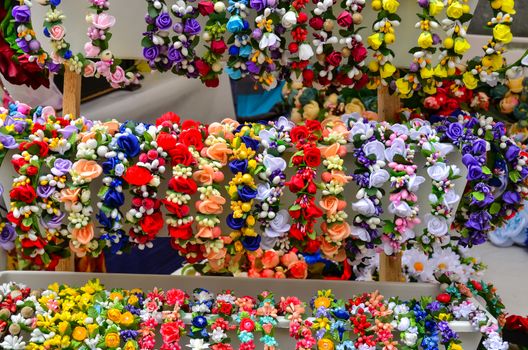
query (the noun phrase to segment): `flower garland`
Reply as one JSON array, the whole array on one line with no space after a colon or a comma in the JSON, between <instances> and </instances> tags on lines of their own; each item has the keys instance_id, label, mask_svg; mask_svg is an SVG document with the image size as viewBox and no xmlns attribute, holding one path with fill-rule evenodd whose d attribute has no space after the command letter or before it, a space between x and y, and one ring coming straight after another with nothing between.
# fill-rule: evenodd
<instances>
[{"instance_id":1,"label":"flower garland","mask_svg":"<svg viewBox=\"0 0 528 350\"><path fill-rule=\"evenodd\" d=\"M269 124L270 127L261 129L259 133L260 142L263 147L263 152L257 156L257 162L263 164L266 170L259 173L259 177L267 182L257 184L257 195L255 198L260 202L255 205L254 217L257 217L260 224L261 234L261 238L260 247L265 250L272 249L278 247L280 251L287 251L289 248L285 239L290 228L289 219L289 213L284 209L280 209L280 201L282 196L286 178L285 171L287 166L286 162L281 156L287 149L291 143L291 139L289 133L293 127L293 123L289 121L284 117L280 117L277 121Z\"/></svg>"},{"instance_id":2,"label":"flower garland","mask_svg":"<svg viewBox=\"0 0 528 350\"><path fill-rule=\"evenodd\" d=\"M160 178L166 170L166 164L167 154L158 143L158 138L163 134L161 131L163 127L162 123L165 122L177 124L180 118L174 114L170 114L166 121L163 116L156 121L156 125L149 125L143 135L143 141L140 146L141 152L139 155L139 160L135 165L128 167L123 176L124 181L132 186L130 192L135 196L132 200L132 207L126 214L127 221L135 225L129 229L130 242L137 244L140 249L151 248L153 245L152 241L163 227L163 216L160 208L161 200L157 198L157 192L160 185Z\"/></svg>"},{"instance_id":3,"label":"flower garland","mask_svg":"<svg viewBox=\"0 0 528 350\"><path fill-rule=\"evenodd\" d=\"M162 317L163 321L161 324L160 331L163 343L160 349L168 350L173 349L179 349L180 347L179 342L185 334L185 326L182 317L188 303L188 296L184 291L177 289L171 289L164 293L159 293L162 295L161 299L161 303L166 304L170 309L162 312Z\"/></svg>"},{"instance_id":4,"label":"flower garland","mask_svg":"<svg viewBox=\"0 0 528 350\"><path fill-rule=\"evenodd\" d=\"M137 124L129 122L121 125L118 132L114 136L108 147L108 151L103 155L106 160L102 165L103 172L105 176L103 179L103 186L97 194L101 201L97 204L99 211L96 217L102 226L102 230L100 239L106 241L106 246L113 254L120 254L128 248L129 238L123 229L123 218L119 208L124 204L125 200L124 190L127 184L122 178L133 158L137 157L140 151L140 140L146 128L145 124L139 123Z\"/></svg>"},{"instance_id":5,"label":"flower garland","mask_svg":"<svg viewBox=\"0 0 528 350\"><path fill-rule=\"evenodd\" d=\"M226 71L231 79L237 80L247 75L248 71L249 58L252 52L250 40L251 28L250 30L248 21L245 19L249 13L248 4L248 0L232 0L227 8L227 10L230 14L226 27L227 31L231 33L228 43L233 43L229 48L229 54L230 56L227 65Z\"/></svg>"},{"instance_id":6,"label":"flower garland","mask_svg":"<svg viewBox=\"0 0 528 350\"><path fill-rule=\"evenodd\" d=\"M303 86L312 86L312 83L315 77L313 70L308 68L309 60L314 56L314 52L311 46L307 41L308 33L308 16L304 11L309 1L307 0L297 0L292 2L288 12L284 15L291 17L291 13L295 13L296 17L295 23L291 27L291 36L293 40L288 46L288 50L291 55L289 59L291 72L290 77L291 81L298 82Z\"/></svg>"},{"instance_id":7,"label":"flower garland","mask_svg":"<svg viewBox=\"0 0 528 350\"><path fill-rule=\"evenodd\" d=\"M325 170L321 176L323 181L322 186L322 197L319 203L324 212L323 217L321 243L321 250L325 257L337 260L346 258L346 254L344 250L344 245L351 234L351 230L347 220L348 216L345 211L346 203L343 194L346 185L352 177L345 175L346 169L342 158L347 152L345 145L347 143L349 132L344 122L340 118L336 117L333 119L326 119L323 131L321 143L325 145L321 149L321 153Z\"/></svg>"},{"instance_id":8,"label":"flower garland","mask_svg":"<svg viewBox=\"0 0 528 350\"><path fill-rule=\"evenodd\" d=\"M315 182L316 174L316 168L321 164L321 151L316 146L317 142L320 138L322 130L321 124L317 121L310 120L304 125L295 127L290 131L290 136L297 150L292 157L290 161L290 166L298 167L296 172L287 184L291 192L296 194L297 198L292 206L289 207L289 213L293 220L293 223L289 232L290 241L293 246L298 247L301 252L314 253L319 249L319 244L314 226L317 219L324 214L315 202L315 195L317 190L317 186Z\"/></svg>"},{"instance_id":9,"label":"flower garland","mask_svg":"<svg viewBox=\"0 0 528 350\"><path fill-rule=\"evenodd\" d=\"M181 23L175 23L172 28L176 35L172 39L172 46L174 49L172 53L175 65L172 70L173 73L191 78L197 78L199 73L195 64L195 48L199 41L199 34L201 30L201 25L195 18L200 14L194 7L183 0L179 0L171 7L171 11L174 16L181 19Z\"/></svg>"},{"instance_id":10,"label":"flower garland","mask_svg":"<svg viewBox=\"0 0 528 350\"><path fill-rule=\"evenodd\" d=\"M147 25L147 30L144 34L141 44L143 48L143 56L148 61L150 68L155 69L161 72L169 71L173 66L177 57L177 51L171 44L170 34L169 30L172 25L172 19L170 15L169 10L164 0L148 0L148 9L145 18Z\"/></svg>"},{"instance_id":11,"label":"flower garland","mask_svg":"<svg viewBox=\"0 0 528 350\"><path fill-rule=\"evenodd\" d=\"M399 26L401 19L396 13L400 4L398 0L373 0L372 5L373 11L379 11L378 17L373 26L375 32L367 38L370 49L374 51L374 60L370 62L368 67L373 80L369 84L369 88L376 88L380 85L386 85L391 81L393 76L396 72L396 68L392 63L395 54L387 47L394 43L396 39L394 27Z\"/></svg>"},{"instance_id":12,"label":"flower garland","mask_svg":"<svg viewBox=\"0 0 528 350\"><path fill-rule=\"evenodd\" d=\"M250 297L244 297L236 299L239 306L239 313L233 317L237 325L237 335L240 342L240 346L239 349L246 349L248 350L256 348L254 337L254 332L261 331L261 326L256 320L255 300Z\"/></svg>"},{"instance_id":13,"label":"flower garland","mask_svg":"<svg viewBox=\"0 0 528 350\"><path fill-rule=\"evenodd\" d=\"M85 44L84 49L86 57L99 57L102 52L109 49L109 41L112 35L108 32L115 24L116 20L115 17L106 13L109 9L110 2L107 0L88 0L91 9L95 11L95 14L89 14L86 18L87 23L90 25L87 32L87 35L90 40Z\"/></svg>"},{"instance_id":14,"label":"flower garland","mask_svg":"<svg viewBox=\"0 0 528 350\"><path fill-rule=\"evenodd\" d=\"M230 318L237 312L235 303L237 299L233 292L229 290L227 290L217 294L211 311L214 316L209 321L210 331L209 333L210 337L209 342L212 350L233 350L230 339L227 334L228 331L234 331L237 327L229 323Z\"/></svg>"},{"instance_id":15,"label":"flower garland","mask_svg":"<svg viewBox=\"0 0 528 350\"><path fill-rule=\"evenodd\" d=\"M313 336L311 329L312 325L312 321L304 318L306 305L296 297L281 297L278 307L279 311L289 320L289 330L290 338L296 339L296 349L312 349L316 344L316 340Z\"/></svg>"},{"instance_id":16,"label":"flower garland","mask_svg":"<svg viewBox=\"0 0 528 350\"><path fill-rule=\"evenodd\" d=\"M189 333L190 342L187 346L194 350L199 350L207 348L209 345L209 338L210 336L207 330L208 322L206 316L211 313L215 299L213 294L202 288L198 288L193 291L193 297L194 301L190 303L192 314L191 329Z\"/></svg>"},{"instance_id":17,"label":"flower garland","mask_svg":"<svg viewBox=\"0 0 528 350\"><path fill-rule=\"evenodd\" d=\"M277 348L279 344L274 336L274 328L278 323L277 319L277 315L278 311L275 304L275 300L273 294L265 291L259 294L258 298L259 302L257 306L256 312L257 320L262 336L259 340L264 344L264 350L272 350Z\"/></svg>"}]
</instances>

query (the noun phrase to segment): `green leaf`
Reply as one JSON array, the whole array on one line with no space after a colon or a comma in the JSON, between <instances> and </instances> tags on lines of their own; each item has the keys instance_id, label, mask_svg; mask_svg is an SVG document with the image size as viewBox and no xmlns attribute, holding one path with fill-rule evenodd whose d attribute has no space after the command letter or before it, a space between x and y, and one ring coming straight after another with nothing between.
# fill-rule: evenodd
<instances>
[{"instance_id":1,"label":"green leaf","mask_svg":"<svg viewBox=\"0 0 528 350\"><path fill-rule=\"evenodd\" d=\"M388 222L384 225L383 230L383 232L387 234L395 232L394 231L394 227L395 229L394 223L390 222Z\"/></svg>"},{"instance_id":2,"label":"green leaf","mask_svg":"<svg viewBox=\"0 0 528 350\"><path fill-rule=\"evenodd\" d=\"M149 5L151 6L148 6L148 15L153 18L155 18L157 17L159 12L158 11L153 5Z\"/></svg>"},{"instance_id":3,"label":"green leaf","mask_svg":"<svg viewBox=\"0 0 528 350\"><path fill-rule=\"evenodd\" d=\"M499 203L493 203L490 208L490 214L493 215L497 214L500 211L501 207Z\"/></svg>"},{"instance_id":4,"label":"green leaf","mask_svg":"<svg viewBox=\"0 0 528 350\"><path fill-rule=\"evenodd\" d=\"M477 201L483 201L485 198L485 194L481 192L473 192L472 195Z\"/></svg>"},{"instance_id":5,"label":"green leaf","mask_svg":"<svg viewBox=\"0 0 528 350\"><path fill-rule=\"evenodd\" d=\"M292 211L300 210L301 208L302 207L298 204L293 204L295 205L290 206L289 210Z\"/></svg>"},{"instance_id":6,"label":"green leaf","mask_svg":"<svg viewBox=\"0 0 528 350\"><path fill-rule=\"evenodd\" d=\"M509 177L512 182L517 183L520 179L521 178L519 172L515 170L516 171L512 171L509 173Z\"/></svg>"},{"instance_id":7,"label":"green leaf","mask_svg":"<svg viewBox=\"0 0 528 350\"><path fill-rule=\"evenodd\" d=\"M492 173L490 169L486 166L483 166L482 168L482 172L487 175L491 175Z\"/></svg>"}]
</instances>

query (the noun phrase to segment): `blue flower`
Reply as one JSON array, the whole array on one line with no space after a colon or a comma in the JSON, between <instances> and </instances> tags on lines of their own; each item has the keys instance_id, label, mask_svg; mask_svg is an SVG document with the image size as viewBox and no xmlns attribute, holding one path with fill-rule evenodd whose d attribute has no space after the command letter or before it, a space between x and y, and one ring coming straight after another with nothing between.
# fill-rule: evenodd
<instances>
[{"instance_id":1,"label":"blue flower","mask_svg":"<svg viewBox=\"0 0 528 350\"><path fill-rule=\"evenodd\" d=\"M252 51L252 47L249 45L245 45L241 47L240 46L239 52L239 56L244 57L249 57Z\"/></svg>"},{"instance_id":2,"label":"blue flower","mask_svg":"<svg viewBox=\"0 0 528 350\"><path fill-rule=\"evenodd\" d=\"M244 28L244 22L240 16L238 15L233 15L235 16L231 16L226 26L227 30L232 33L236 33L240 31Z\"/></svg>"},{"instance_id":3,"label":"blue flower","mask_svg":"<svg viewBox=\"0 0 528 350\"><path fill-rule=\"evenodd\" d=\"M257 151L259 147L260 143L259 141L250 137L246 136L242 136L241 138L243 143L247 146L246 147L250 148L255 151Z\"/></svg>"},{"instance_id":4,"label":"blue flower","mask_svg":"<svg viewBox=\"0 0 528 350\"><path fill-rule=\"evenodd\" d=\"M347 310L345 309L336 309L332 311L334 312L333 313L336 318L341 319L347 320L350 316Z\"/></svg>"},{"instance_id":5,"label":"blue flower","mask_svg":"<svg viewBox=\"0 0 528 350\"><path fill-rule=\"evenodd\" d=\"M109 217L102 211L100 211L96 216L96 217L101 225L106 228L112 228L114 223L111 217Z\"/></svg>"},{"instance_id":6,"label":"blue flower","mask_svg":"<svg viewBox=\"0 0 528 350\"><path fill-rule=\"evenodd\" d=\"M236 175L238 173L246 173L247 171L248 164L248 160L246 159L242 160L234 160L229 163L229 167L232 173Z\"/></svg>"},{"instance_id":7,"label":"blue flower","mask_svg":"<svg viewBox=\"0 0 528 350\"><path fill-rule=\"evenodd\" d=\"M239 54L240 48L235 45L233 45L229 47L229 55L232 56L238 56Z\"/></svg>"},{"instance_id":8,"label":"blue flower","mask_svg":"<svg viewBox=\"0 0 528 350\"><path fill-rule=\"evenodd\" d=\"M49 30L45 27L44 26L43 33L44 35L49 38L50 36Z\"/></svg>"},{"instance_id":9,"label":"blue flower","mask_svg":"<svg viewBox=\"0 0 528 350\"><path fill-rule=\"evenodd\" d=\"M61 2L61 0L50 0L50 4L53 6L59 6Z\"/></svg>"},{"instance_id":10,"label":"blue flower","mask_svg":"<svg viewBox=\"0 0 528 350\"><path fill-rule=\"evenodd\" d=\"M241 79L242 75L240 69L234 69L230 67L226 67L225 70L231 79L236 80L237 80Z\"/></svg>"},{"instance_id":11,"label":"blue flower","mask_svg":"<svg viewBox=\"0 0 528 350\"><path fill-rule=\"evenodd\" d=\"M71 58L73 54L71 50L67 50L64 54L64 59L69 59Z\"/></svg>"},{"instance_id":12,"label":"blue flower","mask_svg":"<svg viewBox=\"0 0 528 350\"><path fill-rule=\"evenodd\" d=\"M254 237L246 236L247 237L243 237L242 242L243 247L247 250L250 251L254 251L258 249L260 247L261 237L259 236Z\"/></svg>"},{"instance_id":13,"label":"blue flower","mask_svg":"<svg viewBox=\"0 0 528 350\"><path fill-rule=\"evenodd\" d=\"M249 202L257 196L258 191L245 185L243 186L238 188L238 195L239 199L243 202Z\"/></svg>"},{"instance_id":14,"label":"blue flower","mask_svg":"<svg viewBox=\"0 0 528 350\"><path fill-rule=\"evenodd\" d=\"M227 224L231 229L235 230L239 230L243 227L245 223L245 219L241 218L234 218L232 213L230 214L229 214L226 220Z\"/></svg>"},{"instance_id":15,"label":"blue flower","mask_svg":"<svg viewBox=\"0 0 528 350\"><path fill-rule=\"evenodd\" d=\"M113 188L109 188L106 193L105 195L104 202L103 200L104 205L110 208L117 208L123 205L125 200L123 192L119 192Z\"/></svg>"},{"instance_id":16,"label":"blue flower","mask_svg":"<svg viewBox=\"0 0 528 350\"><path fill-rule=\"evenodd\" d=\"M199 328L203 328L207 326L207 319L203 316L197 316L193 318L192 323L193 326Z\"/></svg>"},{"instance_id":17,"label":"blue flower","mask_svg":"<svg viewBox=\"0 0 528 350\"><path fill-rule=\"evenodd\" d=\"M119 159L116 157L115 157L107 160L107 161L102 163L102 167L105 174L111 174L111 173L117 164L120 163Z\"/></svg>"},{"instance_id":18,"label":"blue flower","mask_svg":"<svg viewBox=\"0 0 528 350\"><path fill-rule=\"evenodd\" d=\"M245 331L241 331L239 335L238 335L240 342L241 342L243 343L248 342L254 339L253 334L253 333Z\"/></svg>"},{"instance_id":19,"label":"blue flower","mask_svg":"<svg viewBox=\"0 0 528 350\"><path fill-rule=\"evenodd\" d=\"M140 145L138 140L136 136L129 134L125 134L120 136L117 140L117 143L120 148L127 156L131 158L135 157L139 154L140 150Z\"/></svg>"}]
</instances>

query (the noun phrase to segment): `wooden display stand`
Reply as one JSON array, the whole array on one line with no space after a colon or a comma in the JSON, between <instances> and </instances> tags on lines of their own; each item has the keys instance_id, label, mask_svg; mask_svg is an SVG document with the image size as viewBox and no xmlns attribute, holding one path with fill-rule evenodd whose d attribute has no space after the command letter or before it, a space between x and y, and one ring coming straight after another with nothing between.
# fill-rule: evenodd
<instances>
[{"instance_id":1,"label":"wooden display stand","mask_svg":"<svg viewBox=\"0 0 528 350\"><path fill-rule=\"evenodd\" d=\"M402 263L402 254L399 253L389 256L384 253L380 253L379 266L379 280L383 282L403 282ZM390 121L394 121L394 120L401 108L399 96L395 93L391 95L387 86L381 86L378 90L378 114L382 120Z\"/></svg>"}]
</instances>

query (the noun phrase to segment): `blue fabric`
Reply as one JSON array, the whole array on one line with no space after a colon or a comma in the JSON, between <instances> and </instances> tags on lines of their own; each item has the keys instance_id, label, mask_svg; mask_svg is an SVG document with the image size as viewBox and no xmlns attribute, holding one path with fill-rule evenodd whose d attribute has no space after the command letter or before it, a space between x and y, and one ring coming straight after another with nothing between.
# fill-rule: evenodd
<instances>
[{"instance_id":1,"label":"blue fabric","mask_svg":"<svg viewBox=\"0 0 528 350\"><path fill-rule=\"evenodd\" d=\"M106 267L108 273L126 273L149 274L171 274L183 265L184 259L171 247L170 238L158 238L153 241L154 247L141 250L134 247L129 253L125 253L121 255L117 255L105 254Z\"/></svg>"},{"instance_id":2,"label":"blue fabric","mask_svg":"<svg viewBox=\"0 0 528 350\"><path fill-rule=\"evenodd\" d=\"M263 91L258 93L248 94L239 94L236 96L237 100L237 109L236 114L240 117L248 117L255 116L267 113L278 103L282 101L282 89L284 82L281 82L275 89L268 91Z\"/></svg>"}]
</instances>

